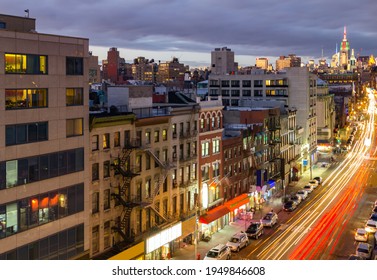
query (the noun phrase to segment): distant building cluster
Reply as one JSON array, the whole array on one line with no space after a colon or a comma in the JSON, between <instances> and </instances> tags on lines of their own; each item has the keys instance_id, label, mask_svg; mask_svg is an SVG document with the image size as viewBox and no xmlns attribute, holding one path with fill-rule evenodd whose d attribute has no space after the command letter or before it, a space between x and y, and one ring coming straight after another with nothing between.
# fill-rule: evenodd
<instances>
[{"instance_id":1,"label":"distant building cluster","mask_svg":"<svg viewBox=\"0 0 377 280\"><path fill-rule=\"evenodd\" d=\"M362 84L371 77L372 58L354 57L354 51L350 52L345 30L340 51L329 66L324 59L318 64L303 65L301 58L294 54L278 57L275 71L267 58L257 58L255 66L239 67L233 51L226 47L216 48L211 53L211 66L205 70L191 70L176 58L166 62L139 57L127 64L115 46L109 49L107 59L98 66L98 57L89 52L89 40L58 35L40 34L35 31L35 18L0 15L0 80L0 240L0 259L141 259L154 260L167 259L185 243L194 243L220 230L247 211L258 209L276 195L281 195L286 186L315 164L323 147L334 147L338 138L338 131L350 122L354 104L362 95Z\"/></svg>"}]
</instances>

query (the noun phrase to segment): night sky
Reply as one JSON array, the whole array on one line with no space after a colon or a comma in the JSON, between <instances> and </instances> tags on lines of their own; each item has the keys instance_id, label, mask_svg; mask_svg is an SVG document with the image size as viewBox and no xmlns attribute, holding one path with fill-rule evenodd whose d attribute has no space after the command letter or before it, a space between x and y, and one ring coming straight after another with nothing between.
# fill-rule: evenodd
<instances>
[{"instance_id":1,"label":"night sky","mask_svg":"<svg viewBox=\"0 0 377 280\"><path fill-rule=\"evenodd\" d=\"M347 37L350 43L350 47L355 49L355 54L368 55L377 53L377 2L370 0L349 1L341 0L185 0L58 0L2 0L0 13L18 16L25 16L24 9L29 9L29 16L36 19L37 32L89 38L91 51L101 59L105 59L108 48L117 47L121 56L130 61L139 56L162 61L169 60L173 57L178 57L180 61L191 66L209 66L212 49L227 46L235 52L235 59L241 66L254 65L256 57L268 57L274 66L276 58L281 55L295 54L302 57L304 62L311 58L316 60L322 56L322 51L328 62L343 38L343 27L347 26Z\"/></svg>"}]
</instances>

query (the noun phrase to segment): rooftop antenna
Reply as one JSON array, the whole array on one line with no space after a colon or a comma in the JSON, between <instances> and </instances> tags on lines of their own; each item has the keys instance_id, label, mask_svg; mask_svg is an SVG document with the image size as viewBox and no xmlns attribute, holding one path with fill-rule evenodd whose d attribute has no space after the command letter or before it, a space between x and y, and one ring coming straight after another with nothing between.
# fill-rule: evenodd
<instances>
[{"instance_id":1,"label":"rooftop antenna","mask_svg":"<svg viewBox=\"0 0 377 280\"><path fill-rule=\"evenodd\" d=\"M29 18L29 9L24 10L25 13L25 17L28 18Z\"/></svg>"}]
</instances>

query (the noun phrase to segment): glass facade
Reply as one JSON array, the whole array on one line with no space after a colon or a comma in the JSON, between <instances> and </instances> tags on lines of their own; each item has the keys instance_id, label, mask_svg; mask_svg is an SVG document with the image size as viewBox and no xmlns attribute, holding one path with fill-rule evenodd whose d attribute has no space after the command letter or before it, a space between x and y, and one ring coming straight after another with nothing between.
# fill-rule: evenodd
<instances>
[{"instance_id":1,"label":"glass facade","mask_svg":"<svg viewBox=\"0 0 377 280\"><path fill-rule=\"evenodd\" d=\"M63 151L26 158L22 158L14 160L0 162L0 189L10 188L25 184L76 172L84 170L84 149L81 148Z\"/></svg>"},{"instance_id":2,"label":"glass facade","mask_svg":"<svg viewBox=\"0 0 377 280\"><path fill-rule=\"evenodd\" d=\"M75 257L84 252L84 223L76 226L59 232L53 235L48 236L35 242L16 248L13 250L0 254L0 260L67 260Z\"/></svg>"},{"instance_id":3,"label":"glass facade","mask_svg":"<svg viewBox=\"0 0 377 280\"><path fill-rule=\"evenodd\" d=\"M79 212L84 211L84 184L82 183L76 185L45 193L38 194L32 197L28 197L20 200L1 205L0 206L0 239L5 238L12 235L35 227Z\"/></svg>"}]
</instances>

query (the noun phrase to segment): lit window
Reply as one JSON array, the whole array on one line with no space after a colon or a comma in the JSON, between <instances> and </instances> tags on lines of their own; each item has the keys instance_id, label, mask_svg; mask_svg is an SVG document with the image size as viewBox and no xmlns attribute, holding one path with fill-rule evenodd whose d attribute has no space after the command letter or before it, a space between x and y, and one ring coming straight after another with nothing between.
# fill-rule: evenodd
<instances>
[{"instance_id":1,"label":"lit window","mask_svg":"<svg viewBox=\"0 0 377 280\"><path fill-rule=\"evenodd\" d=\"M78 136L83 135L83 118L80 118L76 119L67 119L66 122L66 136L69 137Z\"/></svg>"}]
</instances>

